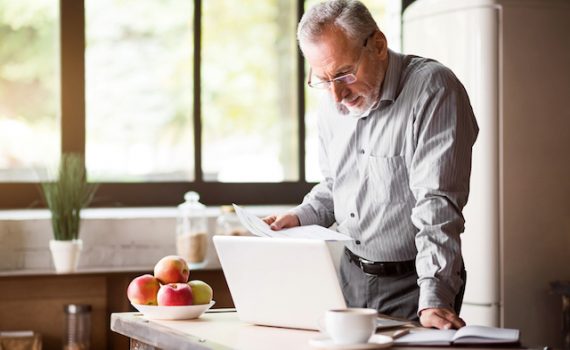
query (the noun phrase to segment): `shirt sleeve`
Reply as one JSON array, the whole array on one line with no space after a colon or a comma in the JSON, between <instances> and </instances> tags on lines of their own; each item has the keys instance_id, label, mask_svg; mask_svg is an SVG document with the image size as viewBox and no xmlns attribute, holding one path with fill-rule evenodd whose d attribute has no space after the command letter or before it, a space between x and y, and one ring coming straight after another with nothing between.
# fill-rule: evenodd
<instances>
[{"instance_id":1,"label":"shirt sleeve","mask_svg":"<svg viewBox=\"0 0 570 350\"><path fill-rule=\"evenodd\" d=\"M324 113L322 111L318 121L319 137L319 163L321 172L324 178L321 182L314 186L310 192L305 196L302 203L291 211L298 216L301 225L310 225L314 224L326 227L330 227L335 222L333 194L332 190L333 188L334 180L330 172L327 147L330 136L325 126L326 108Z\"/></svg>"},{"instance_id":2,"label":"shirt sleeve","mask_svg":"<svg viewBox=\"0 0 570 350\"><path fill-rule=\"evenodd\" d=\"M443 307L453 308L455 298L463 283L460 276L462 264L460 233L464 231L464 221L462 210L468 200L472 148L478 133L478 128L466 93L461 83L449 72L441 77L440 84L431 84L420 96L416 104L414 126L415 149L410 168L410 188L417 200L411 216L413 223L418 229L415 239L417 250L416 264L420 293L418 313L425 308Z\"/></svg>"}]
</instances>

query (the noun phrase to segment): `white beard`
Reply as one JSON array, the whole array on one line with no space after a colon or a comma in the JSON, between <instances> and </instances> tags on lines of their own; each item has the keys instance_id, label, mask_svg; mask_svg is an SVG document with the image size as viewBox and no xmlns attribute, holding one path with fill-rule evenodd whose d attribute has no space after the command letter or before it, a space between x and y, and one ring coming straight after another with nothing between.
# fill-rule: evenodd
<instances>
[{"instance_id":1,"label":"white beard","mask_svg":"<svg viewBox=\"0 0 570 350\"><path fill-rule=\"evenodd\" d=\"M345 105L341 102L342 103L337 103L337 110L338 110L340 114L348 116L357 119L363 116L367 116L370 112L375 106L375 104L371 104L368 108L364 109L356 108L351 108Z\"/></svg>"}]
</instances>

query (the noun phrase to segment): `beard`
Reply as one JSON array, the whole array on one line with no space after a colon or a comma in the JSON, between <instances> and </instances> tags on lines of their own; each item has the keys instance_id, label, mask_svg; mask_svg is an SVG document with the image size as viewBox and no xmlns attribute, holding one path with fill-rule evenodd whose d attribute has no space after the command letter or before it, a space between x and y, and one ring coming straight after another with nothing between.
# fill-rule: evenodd
<instances>
[{"instance_id":1,"label":"beard","mask_svg":"<svg viewBox=\"0 0 570 350\"><path fill-rule=\"evenodd\" d=\"M380 94L380 90L383 80L385 77L385 73L382 69L378 69L374 74L376 83L374 83L368 86L377 86L377 89L372 88L364 94L359 97L363 99L361 106L348 107L345 103L354 100L351 96L347 96L351 98L345 98L340 102L335 104L338 111L341 115L348 116L356 118L360 118L361 116L369 114L371 110L375 109L379 103Z\"/></svg>"},{"instance_id":2,"label":"beard","mask_svg":"<svg viewBox=\"0 0 570 350\"><path fill-rule=\"evenodd\" d=\"M372 109L375 104L374 102L375 100L374 96L362 96L364 102L361 107L350 107L346 106L343 102L344 100L339 103L336 103L336 107L338 112L342 115L357 118L368 112Z\"/></svg>"}]
</instances>

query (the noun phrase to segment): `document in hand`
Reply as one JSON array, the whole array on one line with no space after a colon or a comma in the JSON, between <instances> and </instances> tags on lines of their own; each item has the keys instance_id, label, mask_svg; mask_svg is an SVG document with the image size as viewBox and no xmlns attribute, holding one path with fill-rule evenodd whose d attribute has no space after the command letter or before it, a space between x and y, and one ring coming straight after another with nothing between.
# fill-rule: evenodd
<instances>
[{"instance_id":1,"label":"document in hand","mask_svg":"<svg viewBox=\"0 0 570 350\"><path fill-rule=\"evenodd\" d=\"M457 344L497 344L518 343L520 339L520 331L516 329L511 329L480 326L466 326L457 330L439 330L435 329L417 330L412 331L408 334L394 340L394 345L413 345L436 346L443 346Z\"/></svg>"},{"instance_id":2,"label":"document in hand","mask_svg":"<svg viewBox=\"0 0 570 350\"><path fill-rule=\"evenodd\" d=\"M268 224L256 216L249 213L244 209L235 204L233 204L235 211L243 226L253 234L258 236L265 237L300 238L317 239L331 241L343 241L352 240L352 238L348 236L318 225L310 225L284 229L276 231L272 230Z\"/></svg>"}]
</instances>

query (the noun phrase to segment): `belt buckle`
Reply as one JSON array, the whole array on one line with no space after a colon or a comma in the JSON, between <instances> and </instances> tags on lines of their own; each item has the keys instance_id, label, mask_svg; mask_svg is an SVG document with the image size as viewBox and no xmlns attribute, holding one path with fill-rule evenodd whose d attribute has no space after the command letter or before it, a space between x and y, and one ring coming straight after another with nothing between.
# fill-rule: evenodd
<instances>
[{"instance_id":1,"label":"belt buckle","mask_svg":"<svg viewBox=\"0 0 570 350\"><path fill-rule=\"evenodd\" d=\"M367 265L372 265L374 262L363 258L361 257L358 258L360 268L364 273L371 276L375 276L375 274L372 274L366 271L368 270L364 268Z\"/></svg>"}]
</instances>

